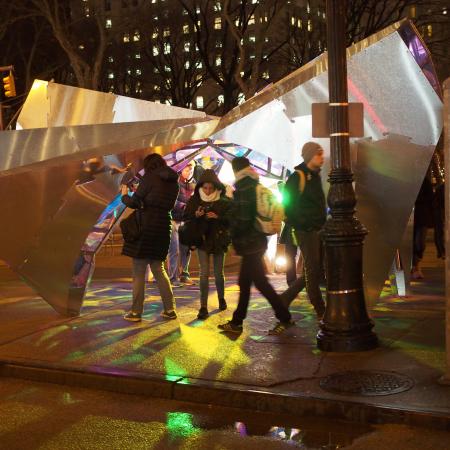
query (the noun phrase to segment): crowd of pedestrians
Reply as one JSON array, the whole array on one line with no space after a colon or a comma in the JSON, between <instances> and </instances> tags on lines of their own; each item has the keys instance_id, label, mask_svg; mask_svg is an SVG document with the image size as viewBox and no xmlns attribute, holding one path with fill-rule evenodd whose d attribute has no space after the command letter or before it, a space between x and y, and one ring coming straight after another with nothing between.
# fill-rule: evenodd
<instances>
[{"instance_id":1,"label":"crowd of pedestrians","mask_svg":"<svg viewBox=\"0 0 450 450\"><path fill-rule=\"evenodd\" d=\"M293 325L289 308L290 303L305 286L318 315L323 314L324 305L318 285L321 271L319 230L325 220L325 202L319 174L323 161L323 151L317 143L307 143L303 148L302 155L304 162L293 171L284 188L286 196L286 212L284 235L289 239L292 255L296 255L298 247L304 256L304 272L298 279L294 267L289 268L288 288L281 294L277 293L267 278L264 256L267 249L267 235L257 227L259 176L246 157L237 157L232 160L232 167L235 178L234 190L231 198L227 196L227 189L212 169L203 170L197 181L194 177L195 164L192 160L178 174L167 165L165 160L158 154L148 155L144 160L144 173L136 190L132 194L126 185L122 185L122 202L138 214L140 230L138 236L131 241L125 241L122 254L132 257L133 275L133 299L130 311L124 315L124 319L137 322L141 320L144 307L146 269L150 267L160 293L163 305L162 317L166 319L177 319L176 307L172 288L194 284L190 277L189 270L190 255L193 250L197 251L199 266L199 288L200 292L198 320L208 319L209 284L210 270L212 265L219 310L226 311L224 264L230 244L241 258L238 280L239 290L238 304L230 320L218 326L223 332L241 333L249 305L252 283L270 303L278 321L268 334L280 334Z\"/></svg>"},{"instance_id":2,"label":"crowd of pedestrians","mask_svg":"<svg viewBox=\"0 0 450 450\"><path fill-rule=\"evenodd\" d=\"M235 157L231 163L235 179L232 195L212 169L202 170L195 181L195 161L190 161L178 174L167 165L165 160L158 154L148 155L144 160L144 172L136 191L131 193L126 185L122 185L122 201L127 207L139 211L140 233L136 239L124 243L123 254L132 258L133 276L133 299L131 309L123 318L130 321L140 321L143 313L146 269L150 268L157 284L164 308L161 314L165 319L177 319L173 288L195 284L188 273L191 251L197 251L199 267L199 303L198 320L205 320L210 316L208 311L210 267L213 271L219 310L226 311L224 264L230 244L241 258L238 280L239 292L238 304L230 320L219 325L222 332L241 333L248 309L253 284L271 305L278 321L268 334L280 334L293 325L289 306L304 288L320 322L326 307L320 288L324 275L323 251L320 232L326 220L326 204L320 173L324 160L324 151L316 142L306 142L301 151L302 163L294 168L285 183L280 183L279 188L283 194L284 226L280 235L280 243L285 244L287 290L278 294L267 278L264 256L267 249L267 234L257 226L261 187L258 174L246 157ZM415 206L413 279L423 277L419 266L423 253L426 231L429 226L426 218L434 217L436 245L439 257L446 257L439 225L442 214L440 208L433 216L431 197L438 198L439 192L431 186L430 177L426 177ZM297 254L300 254L302 264L299 277L297 273Z\"/></svg>"}]
</instances>

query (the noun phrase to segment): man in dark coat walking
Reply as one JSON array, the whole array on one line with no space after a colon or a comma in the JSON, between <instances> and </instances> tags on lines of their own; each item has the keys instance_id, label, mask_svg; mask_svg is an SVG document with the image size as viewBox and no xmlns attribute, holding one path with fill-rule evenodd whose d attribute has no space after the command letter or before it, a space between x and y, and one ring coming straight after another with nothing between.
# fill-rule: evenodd
<instances>
[{"instance_id":1,"label":"man in dark coat walking","mask_svg":"<svg viewBox=\"0 0 450 450\"><path fill-rule=\"evenodd\" d=\"M145 292L145 277L147 266L149 265L157 283L164 306L164 310L161 315L166 319L176 319L175 303L171 285L164 267L164 261L167 256L170 242L171 230L171 212L178 195L178 174L168 167L164 159L158 154L150 154L144 160L145 173L134 195L130 196L126 186L122 187L122 201L127 207L135 209L143 207L139 212L142 216L142 225L140 237L133 241L124 243L122 254L133 258L133 302L131 311L124 316L125 321L140 321L142 317Z\"/></svg>"},{"instance_id":2,"label":"man in dark coat walking","mask_svg":"<svg viewBox=\"0 0 450 450\"><path fill-rule=\"evenodd\" d=\"M320 175L320 171L324 161L324 153L322 147L314 142L307 142L302 149L303 162L297 166L286 182L283 201L285 205L286 221L294 230L294 235L304 259L304 272L283 295L286 295L285 304L289 305L292 297L288 294L292 291L300 291L306 286L307 294L320 320L325 312L325 306L319 286L323 273L321 258L321 239L319 233L326 220L326 203Z\"/></svg>"},{"instance_id":3,"label":"man in dark coat walking","mask_svg":"<svg viewBox=\"0 0 450 450\"><path fill-rule=\"evenodd\" d=\"M267 238L263 233L256 229L255 224L257 209L256 189L259 182L258 174L250 167L249 159L242 157L233 158L232 167L236 178L235 189L232 205L230 209L231 235L233 245L237 254L242 256L238 283L240 290L238 305L233 315L232 320L218 326L223 331L234 333L242 333L242 325L247 313L250 297L251 286L253 282L256 287L266 298L272 307L279 322L268 334L280 334L287 328L293 325L288 308L284 305L281 299L267 279L263 258L267 247Z\"/></svg>"}]
</instances>

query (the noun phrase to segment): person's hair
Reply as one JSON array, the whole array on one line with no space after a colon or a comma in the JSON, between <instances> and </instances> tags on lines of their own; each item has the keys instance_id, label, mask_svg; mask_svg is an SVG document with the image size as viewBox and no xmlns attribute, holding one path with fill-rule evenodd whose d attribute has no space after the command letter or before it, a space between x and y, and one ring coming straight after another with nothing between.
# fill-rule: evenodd
<instances>
[{"instance_id":1,"label":"person's hair","mask_svg":"<svg viewBox=\"0 0 450 450\"><path fill-rule=\"evenodd\" d=\"M236 173L240 171L245 168L250 166L250 162L248 158L244 157L235 157L232 161L231 163L234 173Z\"/></svg>"},{"instance_id":2,"label":"person's hair","mask_svg":"<svg viewBox=\"0 0 450 450\"><path fill-rule=\"evenodd\" d=\"M153 154L150 154L145 157L143 162L144 168L146 172L150 172L156 169L167 165L166 161L162 158L162 156L156 153L151 153Z\"/></svg>"}]
</instances>

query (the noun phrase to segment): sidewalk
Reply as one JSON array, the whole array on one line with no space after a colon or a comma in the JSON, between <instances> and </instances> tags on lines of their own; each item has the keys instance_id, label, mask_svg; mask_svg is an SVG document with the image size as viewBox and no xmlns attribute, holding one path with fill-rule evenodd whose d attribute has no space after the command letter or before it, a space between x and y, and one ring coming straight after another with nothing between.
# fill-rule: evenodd
<instances>
[{"instance_id":1,"label":"sidewalk","mask_svg":"<svg viewBox=\"0 0 450 450\"><path fill-rule=\"evenodd\" d=\"M61 317L27 287L4 270L0 272L0 371L1 375L196 402L299 415L317 415L369 423L402 423L450 429L450 387L438 385L437 380L445 371L444 263L430 260L423 268L427 281L413 284L414 296L400 300L385 293L371 313L381 347L369 352L343 354L323 353L317 350L315 343L316 323L312 310L304 295L294 302L291 309L298 325L281 337L267 336L267 331L276 321L269 306L255 290L242 336L231 339L217 331L217 325L228 318L236 303L238 292L235 277L228 276L226 295L230 310L219 312L215 295L210 298L210 318L204 322L196 320L199 293L196 287L175 290L180 320L166 322L159 317L161 306L154 284L149 286L144 320L135 325L121 319L130 306L130 282L128 268L116 269L111 281L98 277L108 275L112 260L98 260L98 272L88 293L81 317L68 319ZM381 396L362 396L333 394L322 389L318 382L330 374L349 370L382 370L406 375L414 381L413 388L397 394ZM280 292L285 289L284 276L273 276L272 281Z\"/></svg>"}]
</instances>

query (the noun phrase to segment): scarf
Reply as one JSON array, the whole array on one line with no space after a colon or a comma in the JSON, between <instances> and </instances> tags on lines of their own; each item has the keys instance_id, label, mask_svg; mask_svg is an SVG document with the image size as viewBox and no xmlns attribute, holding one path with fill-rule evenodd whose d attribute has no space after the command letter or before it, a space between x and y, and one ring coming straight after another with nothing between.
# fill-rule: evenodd
<instances>
[{"instance_id":1,"label":"scarf","mask_svg":"<svg viewBox=\"0 0 450 450\"><path fill-rule=\"evenodd\" d=\"M237 182L248 176L249 177L257 181L259 181L259 177L258 173L251 167L249 166L239 171L235 174L235 181Z\"/></svg>"},{"instance_id":2,"label":"scarf","mask_svg":"<svg viewBox=\"0 0 450 450\"><path fill-rule=\"evenodd\" d=\"M210 203L210 202L214 202L219 200L221 196L221 191L217 189L212 193L210 195L206 195L201 187L199 189L199 194L202 201Z\"/></svg>"}]
</instances>

